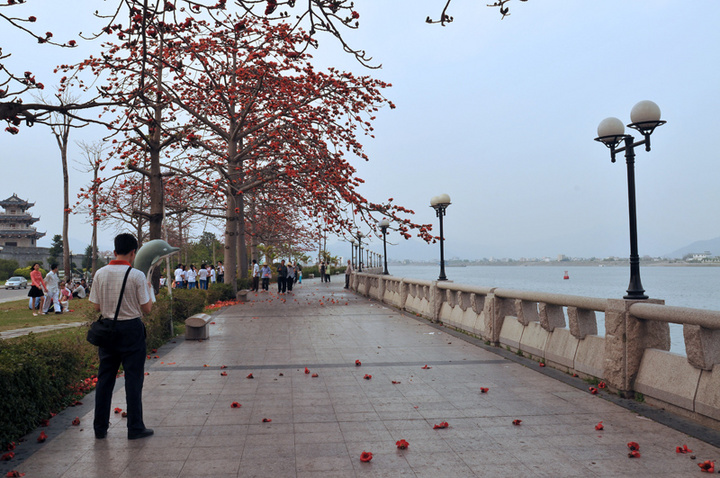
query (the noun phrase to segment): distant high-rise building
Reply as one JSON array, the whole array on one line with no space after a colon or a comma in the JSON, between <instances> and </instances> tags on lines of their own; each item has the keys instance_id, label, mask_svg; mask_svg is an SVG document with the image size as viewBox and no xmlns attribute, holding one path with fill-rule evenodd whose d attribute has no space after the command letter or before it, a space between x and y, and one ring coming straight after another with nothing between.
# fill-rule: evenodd
<instances>
[{"instance_id":1,"label":"distant high-rise building","mask_svg":"<svg viewBox=\"0 0 720 478\"><path fill-rule=\"evenodd\" d=\"M36 204L30 203L20 198L14 193L12 196L0 202L0 206L5 210L0 213L0 244L6 248L15 247L37 247L37 240L47 234L43 232L38 232L36 228L31 225L40 219L32 216L27 210Z\"/></svg>"}]
</instances>

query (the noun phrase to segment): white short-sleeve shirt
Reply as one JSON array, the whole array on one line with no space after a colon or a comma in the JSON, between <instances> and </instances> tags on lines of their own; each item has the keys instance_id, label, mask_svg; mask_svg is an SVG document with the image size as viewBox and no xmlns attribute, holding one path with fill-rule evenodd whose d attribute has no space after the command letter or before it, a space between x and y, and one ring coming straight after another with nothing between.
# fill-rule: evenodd
<instances>
[{"instance_id":1,"label":"white short-sleeve shirt","mask_svg":"<svg viewBox=\"0 0 720 478\"><path fill-rule=\"evenodd\" d=\"M89 298L90 302L101 305L101 313L103 317L112 319L115 314L123 281L128 265L112 261L111 264L99 269L95 275ZM123 296L121 305L118 315L118 320L128 320L142 317L141 305L151 301L145 274L137 269L132 269L129 275Z\"/></svg>"}]
</instances>

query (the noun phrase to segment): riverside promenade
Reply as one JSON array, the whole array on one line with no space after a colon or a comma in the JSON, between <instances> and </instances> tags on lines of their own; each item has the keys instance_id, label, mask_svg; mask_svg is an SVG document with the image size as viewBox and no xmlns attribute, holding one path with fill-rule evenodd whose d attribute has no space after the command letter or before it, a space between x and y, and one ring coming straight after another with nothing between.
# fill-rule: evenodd
<instances>
[{"instance_id":1,"label":"riverside promenade","mask_svg":"<svg viewBox=\"0 0 720 478\"><path fill-rule=\"evenodd\" d=\"M0 477L15 469L29 478L126 477L449 477L702 476L698 462L720 459L720 433L695 427L693 433L704 441L640 415L651 408L625 399L636 411L615 404L623 401L602 391L592 396L585 382L437 325L342 289L338 276L330 284L308 279L290 294L278 296L275 291L250 294L247 303L223 309L213 317L208 340L186 342L182 336L158 350L147 362L144 396L145 422L156 434L143 440L127 441L125 419L115 414L106 440L95 440L92 428L93 394L87 396L83 405L69 409L51 420L51 424L28 435L10 462L0 462ZM123 382L119 379L112 407L125 408ZM628 442L639 443L640 458L629 458ZM50 438L40 445L35 440L44 429ZM395 443L404 438L410 447L400 451ZM360 460L363 451L374 454L370 463ZM676 447L686 445L693 452L676 454ZM446 429L433 427L447 421ZM81 424L70 425L76 416Z\"/></svg>"}]
</instances>

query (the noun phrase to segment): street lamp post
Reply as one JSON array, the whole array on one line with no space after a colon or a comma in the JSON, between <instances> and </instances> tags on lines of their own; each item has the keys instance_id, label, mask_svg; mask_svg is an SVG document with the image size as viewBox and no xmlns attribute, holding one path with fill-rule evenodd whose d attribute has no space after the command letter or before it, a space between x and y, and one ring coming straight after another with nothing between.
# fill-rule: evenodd
<instances>
[{"instance_id":1,"label":"street lamp post","mask_svg":"<svg viewBox=\"0 0 720 478\"><path fill-rule=\"evenodd\" d=\"M353 239L350 240L351 246L351 264L354 269L355 266L355 259L354 255L355 251L355 240Z\"/></svg>"},{"instance_id":2,"label":"street lamp post","mask_svg":"<svg viewBox=\"0 0 720 478\"><path fill-rule=\"evenodd\" d=\"M387 264L387 255L386 240L386 236L387 230L390 225L388 218L384 218L379 222L379 226L382 232L383 236L383 254L384 268L383 275L389 275Z\"/></svg>"},{"instance_id":3,"label":"street lamp post","mask_svg":"<svg viewBox=\"0 0 720 478\"><path fill-rule=\"evenodd\" d=\"M440 275L438 279L439 281L443 281L447 280L445 272L444 249L443 219L447 208L451 203L449 195L445 194L442 194L431 198L431 207L435 209L436 215L439 219L440 231Z\"/></svg>"},{"instance_id":4,"label":"street lamp post","mask_svg":"<svg viewBox=\"0 0 720 478\"><path fill-rule=\"evenodd\" d=\"M645 100L638 103L631 109L631 123L626 126L640 132L645 138L641 141L635 142L633 136L624 133L624 125L619 119L612 117L604 119L598 126L598 137L594 139L604 144L610 149L611 161L615 162L615 154L624 151L627 165L629 216L630 238L630 282L624 299L642 300L648 298L641 284L637 238L637 226L634 163L635 156L634 147L644 145L647 152L651 150L650 136L657 127L667 123L660 119L661 113L659 108L654 102ZM623 147L617 148L621 143L625 143Z\"/></svg>"},{"instance_id":5,"label":"street lamp post","mask_svg":"<svg viewBox=\"0 0 720 478\"><path fill-rule=\"evenodd\" d=\"M362 243L361 241L363 236L362 232L358 231L357 235L358 241L358 272L362 272Z\"/></svg>"}]
</instances>

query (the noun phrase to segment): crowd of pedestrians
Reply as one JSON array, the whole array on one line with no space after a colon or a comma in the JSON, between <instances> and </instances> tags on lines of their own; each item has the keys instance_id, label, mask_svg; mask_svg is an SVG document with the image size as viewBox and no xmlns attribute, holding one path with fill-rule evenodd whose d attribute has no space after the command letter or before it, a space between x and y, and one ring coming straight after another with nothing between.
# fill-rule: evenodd
<instances>
[{"instance_id":1,"label":"crowd of pedestrians","mask_svg":"<svg viewBox=\"0 0 720 478\"><path fill-rule=\"evenodd\" d=\"M34 316L48 314L51 306L56 314L60 314L69 311L69 307L70 301L74 298L86 298L89 289L84 278L71 284L59 278L57 264L51 264L49 271L43 279L40 269L40 264L36 262L31 267L30 277L31 281L31 286L28 293L29 301L28 307L32 310Z\"/></svg>"},{"instance_id":2,"label":"crowd of pedestrians","mask_svg":"<svg viewBox=\"0 0 720 478\"><path fill-rule=\"evenodd\" d=\"M187 266L183 264L178 264L173 274L172 287L178 289L194 289L207 290L209 286L215 283L224 283L224 267L222 261L218 261L216 266L209 264L201 263L199 270L193 263Z\"/></svg>"}]
</instances>

